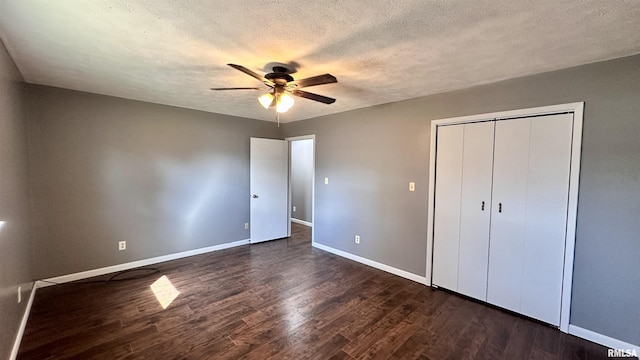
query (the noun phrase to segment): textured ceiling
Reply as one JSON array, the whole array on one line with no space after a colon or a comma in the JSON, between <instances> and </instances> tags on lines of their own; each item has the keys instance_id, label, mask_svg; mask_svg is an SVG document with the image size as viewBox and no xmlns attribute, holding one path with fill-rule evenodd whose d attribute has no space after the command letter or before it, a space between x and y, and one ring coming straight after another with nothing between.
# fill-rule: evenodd
<instances>
[{"instance_id":1,"label":"textured ceiling","mask_svg":"<svg viewBox=\"0 0 640 360\"><path fill-rule=\"evenodd\" d=\"M260 82L224 64L240 64L259 73L268 72L267 64L274 62L292 64L297 68L296 79L329 72L340 82L304 89L338 99L336 103L327 105L300 98L291 110L281 116L281 122L293 121L436 93L623 56L640 53L640 0L486 0L393 1L251 0L246 1L108 0L0 0L0 35L25 79L28 82L270 121L274 120L274 112L263 109L255 99L264 92L250 91L213 92L209 87L246 87L261 86Z\"/></svg>"}]
</instances>

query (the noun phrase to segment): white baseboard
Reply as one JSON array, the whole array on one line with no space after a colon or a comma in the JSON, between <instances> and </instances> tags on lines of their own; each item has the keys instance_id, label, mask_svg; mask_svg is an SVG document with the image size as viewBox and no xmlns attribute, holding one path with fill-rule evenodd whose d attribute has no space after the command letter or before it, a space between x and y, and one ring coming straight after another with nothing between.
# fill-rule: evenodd
<instances>
[{"instance_id":1,"label":"white baseboard","mask_svg":"<svg viewBox=\"0 0 640 360\"><path fill-rule=\"evenodd\" d=\"M306 221L293 218L291 218L290 221L296 223L311 227L313 226L311 222L308 222Z\"/></svg>"},{"instance_id":2,"label":"white baseboard","mask_svg":"<svg viewBox=\"0 0 640 360\"><path fill-rule=\"evenodd\" d=\"M17 357L22 338L24 334L31 309L34 299L36 291L38 287L36 282L34 282L31 291L28 302L25 309L16 337L14 343L9 359L11 360L15 360Z\"/></svg>"},{"instance_id":3,"label":"white baseboard","mask_svg":"<svg viewBox=\"0 0 640 360\"><path fill-rule=\"evenodd\" d=\"M421 284L428 284L426 277L417 275L391 266L387 265L362 257L349 253L315 242L313 242L312 246L317 248L337 255L375 268L382 270L407 279L417 282Z\"/></svg>"},{"instance_id":4,"label":"white baseboard","mask_svg":"<svg viewBox=\"0 0 640 360\"><path fill-rule=\"evenodd\" d=\"M212 246L173 254L146 259L95 269L76 273L59 276L42 280L37 282L37 287L45 287L57 284L80 280L135 268L159 263L182 258L206 253L230 248L249 244L251 240L247 239Z\"/></svg>"},{"instance_id":5,"label":"white baseboard","mask_svg":"<svg viewBox=\"0 0 640 360\"><path fill-rule=\"evenodd\" d=\"M600 344L609 348L614 349L635 350L636 353L640 354L640 346L631 344L617 339L613 338L570 324L569 327L569 334Z\"/></svg>"}]
</instances>

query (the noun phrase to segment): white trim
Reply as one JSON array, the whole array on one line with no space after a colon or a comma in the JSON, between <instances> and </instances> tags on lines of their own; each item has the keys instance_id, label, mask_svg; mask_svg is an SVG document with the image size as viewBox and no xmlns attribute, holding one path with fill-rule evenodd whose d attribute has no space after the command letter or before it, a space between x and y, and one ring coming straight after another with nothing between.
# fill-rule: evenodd
<instances>
[{"instance_id":1,"label":"white trim","mask_svg":"<svg viewBox=\"0 0 640 360\"><path fill-rule=\"evenodd\" d=\"M573 274L575 245L577 221L577 214L581 151L583 116L584 103L578 103L574 109L571 165L570 172L567 220L565 248L565 252L561 306L560 330L566 333L569 329Z\"/></svg>"},{"instance_id":2,"label":"white trim","mask_svg":"<svg viewBox=\"0 0 640 360\"><path fill-rule=\"evenodd\" d=\"M315 243L315 226L312 225L315 224L316 206L315 190L316 174L316 145L315 134L312 135L313 141L313 154L312 185L312 216L311 220L312 226L311 231L311 235L312 247Z\"/></svg>"},{"instance_id":3,"label":"white trim","mask_svg":"<svg viewBox=\"0 0 640 360\"><path fill-rule=\"evenodd\" d=\"M24 334L34 299L36 291L38 287L35 281L32 286L31 293L22 318L14 343L11 353L9 357L10 360L15 360L17 357L22 338Z\"/></svg>"},{"instance_id":4,"label":"white trim","mask_svg":"<svg viewBox=\"0 0 640 360\"><path fill-rule=\"evenodd\" d=\"M291 231L292 209L292 173L291 169L292 159L292 142L286 139L287 147L287 237L291 237Z\"/></svg>"},{"instance_id":5,"label":"white trim","mask_svg":"<svg viewBox=\"0 0 640 360\"><path fill-rule=\"evenodd\" d=\"M629 343L613 338L573 325L569 325L568 329L569 334L597 343L612 349L623 349L628 350L635 349L636 353L640 353L640 346Z\"/></svg>"},{"instance_id":6,"label":"white trim","mask_svg":"<svg viewBox=\"0 0 640 360\"><path fill-rule=\"evenodd\" d=\"M290 221L296 223L301 224L306 226L313 227L312 223L302 220L294 218L291 218Z\"/></svg>"},{"instance_id":7,"label":"white trim","mask_svg":"<svg viewBox=\"0 0 640 360\"><path fill-rule=\"evenodd\" d=\"M91 270L44 279L40 281L38 287L45 287L57 284L80 280L93 277L107 274L136 268L182 258L206 253L230 248L249 244L250 240L246 239L233 242L221 244L203 248L186 251L147 259L130 262Z\"/></svg>"},{"instance_id":8,"label":"white trim","mask_svg":"<svg viewBox=\"0 0 640 360\"><path fill-rule=\"evenodd\" d=\"M431 286L432 284L432 276L433 238L434 219L433 210L435 208L435 170L436 160L437 120L431 122L430 137L430 149L429 172L428 190L427 213L427 238L426 269L425 276L427 280L426 285Z\"/></svg>"},{"instance_id":9,"label":"white trim","mask_svg":"<svg viewBox=\"0 0 640 360\"><path fill-rule=\"evenodd\" d=\"M311 135L306 135L290 137L285 138L285 140L290 141L304 140L311 139L315 139L315 134L309 134Z\"/></svg>"},{"instance_id":10,"label":"white trim","mask_svg":"<svg viewBox=\"0 0 640 360\"><path fill-rule=\"evenodd\" d=\"M425 277L414 274L407 271L403 270L387 265L362 257L318 243L313 243L312 246L317 248L334 254L378 269L416 282L422 284L426 284L427 280Z\"/></svg>"},{"instance_id":11,"label":"white trim","mask_svg":"<svg viewBox=\"0 0 640 360\"><path fill-rule=\"evenodd\" d=\"M431 123L438 125L445 125L463 123L467 123L485 121L497 119L505 119L517 117L524 117L528 116L550 114L562 112L577 112L578 108L582 109L584 102L574 102L576 103L571 103L545 106L532 108L520 109L496 112L472 115L457 117L432 120Z\"/></svg>"},{"instance_id":12,"label":"white trim","mask_svg":"<svg viewBox=\"0 0 640 360\"><path fill-rule=\"evenodd\" d=\"M561 304L560 330L566 333L569 329L569 324L575 241L575 235L577 216L577 207L580 164L583 116L584 102L571 103L490 113L441 119L431 121L431 127L429 177L427 230L426 278L428 281L427 285L431 284L433 237L433 215L435 192L435 173L437 130L438 126L486 121L568 112L572 112L574 116L574 126L572 138L572 150L568 205L567 228L563 277L563 288Z\"/></svg>"}]
</instances>

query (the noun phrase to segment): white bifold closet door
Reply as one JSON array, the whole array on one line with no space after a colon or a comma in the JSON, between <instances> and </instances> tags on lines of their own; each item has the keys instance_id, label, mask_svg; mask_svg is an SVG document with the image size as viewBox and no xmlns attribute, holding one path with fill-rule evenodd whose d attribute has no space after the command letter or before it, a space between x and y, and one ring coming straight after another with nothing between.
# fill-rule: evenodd
<instances>
[{"instance_id":1,"label":"white bifold closet door","mask_svg":"<svg viewBox=\"0 0 640 360\"><path fill-rule=\"evenodd\" d=\"M496 121L491 221L487 297L488 302L558 326L560 321L561 300L566 229L573 121L573 114L561 114L509 120Z\"/></svg>"},{"instance_id":2,"label":"white bifold closet door","mask_svg":"<svg viewBox=\"0 0 640 360\"><path fill-rule=\"evenodd\" d=\"M462 165L464 125L455 125L453 126L445 126L438 128L437 137L437 148L435 198L434 225L434 252L432 278L433 284L452 290L457 291L459 244L460 212L462 173Z\"/></svg>"},{"instance_id":3,"label":"white bifold closet door","mask_svg":"<svg viewBox=\"0 0 640 360\"><path fill-rule=\"evenodd\" d=\"M433 284L482 300L486 300L490 220L494 125L493 121L439 127L437 137L437 150L434 225L434 241Z\"/></svg>"},{"instance_id":4,"label":"white bifold closet door","mask_svg":"<svg viewBox=\"0 0 640 360\"><path fill-rule=\"evenodd\" d=\"M490 231L490 221L494 135L495 122L464 124L464 139L462 184L461 191L462 195L460 215L461 219L458 274L458 292L474 298L486 301Z\"/></svg>"}]
</instances>

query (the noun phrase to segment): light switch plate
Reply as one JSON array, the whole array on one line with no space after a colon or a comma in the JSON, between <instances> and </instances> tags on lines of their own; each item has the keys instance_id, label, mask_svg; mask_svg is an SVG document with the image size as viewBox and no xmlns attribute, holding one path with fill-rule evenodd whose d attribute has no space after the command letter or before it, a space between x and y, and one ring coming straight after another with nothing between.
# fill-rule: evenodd
<instances>
[{"instance_id":1,"label":"light switch plate","mask_svg":"<svg viewBox=\"0 0 640 360\"><path fill-rule=\"evenodd\" d=\"M409 191L413 192L414 190L415 192L415 182L409 182Z\"/></svg>"},{"instance_id":2,"label":"light switch plate","mask_svg":"<svg viewBox=\"0 0 640 360\"><path fill-rule=\"evenodd\" d=\"M327 177L324 178L324 183L327 184L329 184L329 178Z\"/></svg>"}]
</instances>

